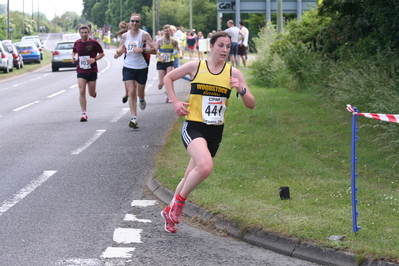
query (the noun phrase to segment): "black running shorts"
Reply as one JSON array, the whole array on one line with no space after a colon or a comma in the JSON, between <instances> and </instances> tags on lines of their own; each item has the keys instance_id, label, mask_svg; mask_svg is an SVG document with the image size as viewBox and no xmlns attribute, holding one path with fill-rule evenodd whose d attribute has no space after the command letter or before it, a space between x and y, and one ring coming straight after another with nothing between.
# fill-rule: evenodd
<instances>
[{"instance_id":1,"label":"black running shorts","mask_svg":"<svg viewBox=\"0 0 399 266\"><path fill-rule=\"evenodd\" d=\"M132 80L133 80L142 85L145 85L147 81L148 75L148 68L140 69L133 69L125 67L124 66L122 72L123 76L123 81Z\"/></svg>"},{"instance_id":2,"label":"black running shorts","mask_svg":"<svg viewBox=\"0 0 399 266\"><path fill-rule=\"evenodd\" d=\"M174 66L174 61L169 62L165 63L163 63L159 61L157 63L157 70L164 70L166 71L168 67L173 66Z\"/></svg>"},{"instance_id":3,"label":"black running shorts","mask_svg":"<svg viewBox=\"0 0 399 266\"><path fill-rule=\"evenodd\" d=\"M196 138L203 138L207 141L208 149L210 152L212 157L215 157L216 154L222 139L223 130L225 125L208 125L204 123L191 121L185 121L182 128L182 140L185 147L187 150L187 146Z\"/></svg>"},{"instance_id":4,"label":"black running shorts","mask_svg":"<svg viewBox=\"0 0 399 266\"><path fill-rule=\"evenodd\" d=\"M77 73L77 77L78 79L81 78L85 79L88 82L92 81L96 81L97 79L97 72L92 72L90 73Z\"/></svg>"}]
</instances>

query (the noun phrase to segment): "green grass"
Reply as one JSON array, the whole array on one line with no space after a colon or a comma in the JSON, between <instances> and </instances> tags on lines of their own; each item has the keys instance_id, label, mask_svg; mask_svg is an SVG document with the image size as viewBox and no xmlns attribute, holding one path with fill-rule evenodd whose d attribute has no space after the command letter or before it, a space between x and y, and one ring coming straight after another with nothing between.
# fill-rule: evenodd
<instances>
[{"instance_id":1,"label":"green grass","mask_svg":"<svg viewBox=\"0 0 399 266\"><path fill-rule=\"evenodd\" d=\"M16 76L27 73L28 72L34 71L42 67L51 63L51 53L48 51L44 50L43 55L43 59L40 64L34 63L25 63L23 68L22 69L18 69L14 68L14 71L8 73L0 72L0 80Z\"/></svg>"},{"instance_id":2,"label":"green grass","mask_svg":"<svg viewBox=\"0 0 399 266\"><path fill-rule=\"evenodd\" d=\"M214 162L214 170L210 177L196 188L190 196L188 200L213 212L233 220L245 228L256 228L294 238L317 245L335 248L352 252L361 258L371 258L386 259L398 262L399 246L397 219L399 208L399 178L393 165L395 161L387 160L387 155L378 148L380 144L372 141L377 133L373 127L362 127L362 124L372 123L371 119L359 117L358 124L360 128L358 134L357 156L359 161L357 165L358 209L358 224L363 227L356 234L352 230L351 180L351 115L344 107L334 108L323 103L315 94L290 91L285 89L272 89L256 87L249 82L249 86L256 98L257 106L252 110L245 108L239 99L231 98L226 120L225 130L222 143ZM168 137L168 141L157 157L155 177L166 187L173 191L184 174L189 157L181 142L180 131L183 119L179 119ZM290 186L291 200L280 200L279 195L280 186ZM345 240L338 242L326 239L332 235L345 235Z\"/></svg>"}]
</instances>

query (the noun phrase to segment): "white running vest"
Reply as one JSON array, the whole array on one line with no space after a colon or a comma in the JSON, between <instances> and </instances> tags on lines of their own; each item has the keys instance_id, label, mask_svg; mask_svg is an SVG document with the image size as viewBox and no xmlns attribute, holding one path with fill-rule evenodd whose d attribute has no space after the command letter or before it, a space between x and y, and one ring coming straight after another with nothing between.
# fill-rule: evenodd
<instances>
[{"instance_id":1,"label":"white running vest","mask_svg":"<svg viewBox=\"0 0 399 266\"><path fill-rule=\"evenodd\" d=\"M139 35L135 38L132 37L130 31L127 32L127 36L126 40L124 44L127 52L126 57L124 61L124 67L130 68L133 69L143 69L148 67L143 55L141 52L137 53L134 53L133 50L136 47L142 48L143 46L142 36L143 34L143 30L139 30Z\"/></svg>"}]
</instances>

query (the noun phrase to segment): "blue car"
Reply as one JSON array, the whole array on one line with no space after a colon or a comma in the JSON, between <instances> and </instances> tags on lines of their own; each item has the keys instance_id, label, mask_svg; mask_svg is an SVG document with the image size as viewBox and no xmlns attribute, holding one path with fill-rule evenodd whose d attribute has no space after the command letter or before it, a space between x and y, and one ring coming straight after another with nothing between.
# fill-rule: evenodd
<instances>
[{"instance_id":1,"label":"blue car","mask_svg":"<svg viewBox=\"0 0 399 266\"><path fill-rule=\"evenodd\" d=\"M41 63L41 55L39 50L35 44L34 42L28 41L26 42L20 42L15 44L15 45L19 52L22 56L24 64L25 63L33 62L37 63Z\"/></svg>"}]
</instances>

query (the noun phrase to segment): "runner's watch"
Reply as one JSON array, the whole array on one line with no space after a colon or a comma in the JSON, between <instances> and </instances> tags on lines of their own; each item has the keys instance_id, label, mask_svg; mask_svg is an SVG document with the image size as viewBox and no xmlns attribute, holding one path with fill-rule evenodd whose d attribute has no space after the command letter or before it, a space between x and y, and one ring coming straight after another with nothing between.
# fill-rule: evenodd
<instances>
[{"instance_id":1,"label":"runner's watch","mask_svg":"<svg viewBox=\"0 0 399 266\"><path fill-rule=\"evenodd\" d=\"M246 91L246 88L244 87L242 87L242 91L239 93L237 92L236 96L238 99L238 95L242 95L241 96L245 95Z\"/></svg>"}]
</instances>

